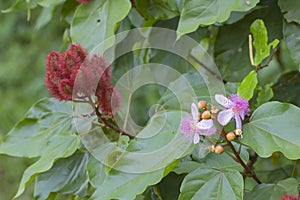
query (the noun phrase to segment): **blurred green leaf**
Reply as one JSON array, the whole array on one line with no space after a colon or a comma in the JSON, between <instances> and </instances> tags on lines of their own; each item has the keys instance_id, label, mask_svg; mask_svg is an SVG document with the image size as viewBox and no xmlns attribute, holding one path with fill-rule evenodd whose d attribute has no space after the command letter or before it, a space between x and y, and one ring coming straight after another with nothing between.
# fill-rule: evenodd
<instances>
[{"instance_id":1,"label":"blurred green leaf","mask_svg":"<svg viewBox=\"0 0 300 200\"><path fill-rule=\"evenodd\" d=\"M158 20L165 20L170 19L179 15L179 12L177 2L172 0L163 0L165 1L157 0L144 0L142 1L135 1L137 10L141 13L145 20L149 23L153 23Z\"/></svg>"},{"instance_id":2,"label":"blurred green leaf","mask_svg":"<svg viewBox=\"0 0 300 200\"><path fill-rule=\"evenodd\" d=\"M257 78L257 74L255 70L254 70L250 72L243 80L237 91L237 94L242 97L248 100L248 101L253 97L254 91L256 87L258 82Z\"/></svg>"},{"instance_id":3,"label":"blurred green leaf","mask_svg":"<svg viewBox=\"0 0 300 200\"><path fill-rule=\"evenodd\" d=\"M49 7L51 6L60 4L66 1L67 0L39 0L37 4L44 7Z\"/></svg>"},{"instance_id":4,"label":"blurred green leaf","mask_svg":"<svg viewBox=\"0 0 300 200\"><path fill-rule=\"evenodd\" d=\"M300 33L300 25L295 23L286 23L285 21L283 28L283 32L288 50L294 62L298 65L298 66L300 70L300 39L299 41Z\"/></svg>"},{"instance_id":5,"label":"blurred green leaf","mask_svg":"<svg viewBox=\"0 0 300 200\"><path fill-rule=\"evenodd\" d=\"M298 170L300 173L300 166L296 163L298 162L297 160L293 161L286 158L283 154L279 152L274 152L270 158L264 158L258 157L256 161L253 166L257 175L263 183L275 183L279 181L284 179L289 178L292 176L296 177L297 176L293 173L298 173Z\"/></svg>"},{"instance_id":6,"label":"blurred green leaf","mask_svg":"<svg viewBox=\"0 0 300 200\"><path fill-rule=\"evenodd\" d=\"M300 109L297 107L291 104L276 102L268 102L257 108L252 115L249 122L243 126L243 137L240 141L244 144L253 148L253 149L259 156L264 157L268 157L274 152L279 151L283 153L287 158L292 159L300 159L300 138L298 135L300 127Z\"/></svg>"},{"instance_id":7,"label":"blurred green leaf","mask_svg":"<svg viewBox=\"0 0 300 200\"><path fill-rule=\"evenodd\" d=\"M86 166L88 159L88 153L77 153L67 158L58 159L55 163L50 170L41 174L36 178L34 196L38 199L47 199L51 192L59 192L65 194L69 194L82 195L81 193L85 194L87 187Z\"/></svg>"},{"instance_id":8,"label":"blurred green leaf","mask_svg":"<svg viewBox=\"0 0 300 200\"><path fill-rule=\"evenodd\" d=\"M32 106L32 107L26 115L24 119L19 122L9 133L4 141L0 146L0 153L9 155L27 157L40 157L38 161L26 169L21 180L18 191L15 197L19 196L24 192L25 188L33 179L36 174L49 170L56 159L63 157L67 157L74 153L80 142L79 140L72 130L72 111L69 103L63 103L53 99L42 99Z\"/></svg>"},{"instance_id":9,"label":"blurred green leaf","mask_svg":"<svg viewBox=\"0 0 300 200\"><path fill-rule=\"evenodd\" d=\"M281 8L281 12L282 12L285 19L289 22L295 22L300 23L300 17L299 19L300 13L300 3L299 1L287 0L279 0L278 3L279 7Z\"/></svg>"},{"instance_id":10,"label":"blurred green leaf","mask_svg":"<svg viewBox=\"0 0 300 200\"><path fill-rule=\"evenodd\" d=\"M255 6L260 0L249 1L249 3L245 2L247 1L232 0L224 2L215 0L210 1L200 0L191 0L189 1L185 1L182 9L177 31L183 34L189 33L194 31L201 25L208 25L213 24L216 22L224 22L229 18L232 11L245 11L249 10Z\"/></svg>"},{"instance_id":11,"label":"blurred green leaf","mask_svg":"<svg viewBox=\"0 0 300 200\"><path fill-rule=\"evenodd\" d=\"M73 42L79 43L83 45L87 50L91 50L106 39L114 34L119 22L126 17L130 10L131 4L129 0L116 0L112 1L98 0L94 0L87 4L83 4L78 7L74 15L71 25L71 37Z\"/></svg>"},{"instance_id":12,"label":"blurred green leaf","mask_svg":"<svg viewBox=\"0 0 300 200\"><path fill-rule=\"evenodd\" d=\"M299 108L300 104L300 98L299 93L300 95L300 72L298 71L294 71L289 73L288 73L281 76L277 84L272 87L274 92L274 100L276 100L291 103L297 105Z\"/></svg>"},{"instance_id":13,"label":"blurred green leaf","mask_svg":"<svg viewBox=\"0 0 300 200\"><path fill-rule=\"evenodd\" d=\"M275 200L279 199L285 194L298 194L298 184L297 180L293 178L289 178L278 182L279 183L273 184L261 184L256 186L245 198L247 200L254 200L258 199L271 200Z\"/></svg>"},{"instance_id":14,"label":"blurred green leaf","mask_svg":"<svg viewBox=\"0 0 300 200\"><path fill-rule=\"evenodd\" d=\"M269 83L271 84L267 84L260 88L258 94L256 101L257 101L256 106L257 107L263 104L268 102L274 95L272 88L273 83Z\"/></svg>"},{"instance_id":15,"label":"blurred green leaf","mask_svg":"<svg viewBox=\"0 0 300 200\"><path fill-rule=\"evenodd\" d=\"M34 8L38 5L36 4L41 0L29 0L31 1L25 0L16 0L14 4L10 7L4 10L2 10L2 13L7 13L18 10L24 10L28 9L28 12L30 12L30 9Z\"/></svg>"},{"instance_id":16,"label":"blurred green leaf","mask_svg":"<svg viewBox=\"0 0 300 200\"><path fill-rule=\"evenodd\" d=\"M268 35L267 30L265 26L264 21L260 19L256 19L252 24L251 23L250 30L253 36L253 45L255 49L254 63L251 63L255 66L256 66L261 63L264 59L270 55L270 47L272 47L274 49L279 44L279 40L276 39L274 40L269 44L268 43Z\"/></svg>"},{"instance_id":17,"label":"blurred green leaf","mask_svg":"<svg viewBox=\"0 0 300 200\"><path fill-rule=\"evenodd\" d=\"M243 199L243 180L242 176L239 171L234 170L230 169L224 169L220 170L212 168L201 167L188 174L184 179L180 188L181 192L180 197L179 195L179 200L194 199L200 200L215 199L225 200L232 199L232 200L237 199Z\"/></svg>"}]
</instances>

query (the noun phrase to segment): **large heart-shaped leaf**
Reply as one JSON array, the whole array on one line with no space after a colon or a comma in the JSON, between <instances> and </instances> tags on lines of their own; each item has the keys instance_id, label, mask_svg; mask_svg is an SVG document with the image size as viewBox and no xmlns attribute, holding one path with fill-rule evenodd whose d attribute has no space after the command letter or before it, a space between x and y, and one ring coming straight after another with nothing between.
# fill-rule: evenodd
<instances>
[{"instance_id":1,"label":"large heart-shaped leaf","mask_svg":"<svg viewBox=\"0 0 300 200\"><path fill-rule=\"evenodd\" d=\"M57 100L50 98L52 99L43 99L34 104L27 114L26 114L24 119L19 122L8 134L4 142L0 146L0 153L14 156L31 157L40 157L38 161L26 169L21 180L18 191L15 197L19 196L24 192L25 188L33 179L38 173L44 172L50 169L56 159L71 156L80 144L79 138L74 134L74 130L72 126L72 111L70 103L62 102L58 102Z\"/></svg>"},{"instance_id":2,"label":"large heart-shaped leaf","mask_svg":"<svg viewBox=\"0 0 300 200\"><path fill-rule=\"evenodd\" d=\"M259 1L259 0L248 1L230 0L223 1L217 0L205 1L207 0L185 0L181 13L181 15L177 31L183 34L189 33L194 31L201 25L208 25L213 24L216 22L222 22L226 21L229 17L232 11L245 11L249 10L255 6Z\"/></svg>"},{"instance_id":3,"label":"large heart-shaped leaf","mask_svg":"<svg viewBox=\"0 0 300 200\"><path fill-rule=\"evenodd\" d=\"M117 23L126 17L130 10L131 4L129 0L116 0L112 1L98 0L94 0L87 4L80 5L76 11L73 20L71 24L71 35L72 41L82 44L86 49L91 50L106 39L114 34Z\"/></svg>"},{"instance_id":4,"label":"large heart-shaped leaf","mask_svg":"<svg viewBox=\"0 0 300 200\"><path fill-rule=\"evenodd\" d=\"M212 168L201 167L187 175L184 179L182 185L180 189L181 193L178 200L184 200L188 199L195 200L205 200L209 199L228 200L228 199L233 200L243 200L243 180L242 176L238 171L230 169L220 170Z\"/></svg>"},{"instance_id":5,"label":"large heart-shaped leaf","mask_svg":"<svg viewBox=\"0 0 300 200\"><path fill-rule=\"evenodd\" d=\"M292 159L300 159L300 139L299 135L300 125L300 109L297 107L291 104L276 102L270 102L264 104L255 110L250 119L250 122L243 126L244 137L240 140L242 143L251 147L256 151L259 156L264 157L269 157L273 152L277 151L281 151L287 158Z\"/></svg>"}]
</instances>

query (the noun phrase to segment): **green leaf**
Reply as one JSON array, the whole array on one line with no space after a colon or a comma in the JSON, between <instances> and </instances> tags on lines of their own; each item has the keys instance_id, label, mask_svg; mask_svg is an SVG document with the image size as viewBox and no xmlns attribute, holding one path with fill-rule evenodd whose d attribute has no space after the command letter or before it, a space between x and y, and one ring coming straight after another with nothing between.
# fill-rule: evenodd
<instances>
[{"instance_id":1,"label":"green leaf","mask_svg":"<svg viewBox=\"0 0 300 200\"><path fill-rule=\"evenodd\" d=\"M16 124L14 128L9 132L4 141L0 146L0 153L14 156L27 157L40 157L37 162L27 168L22 177L16 197L20 196L24 192L25 188L33 179L36 174L49 170L57 158L67 157L74 153L80 142L79 138L74 133L72 126L72 111L70 102L59 102L56 100L51 98L49 99L43 99L34 104L25 116L25 118Z\"/></svg>"},{"instance_id":2,"label":"green leaf","mask_svg":"<svg viewBox=\"0 0 300 200\"><path fill-rule=\"evenodd\" d=\"M297 64L299 69L300 69L300 29L300 25L295 23L286 23L286 21L283 25L283 30L284 38L285 38L288 51L293 61Z\"/></svg>"},{"instance_id":3,"label":"green leaf","mask_svg":"<svg viewBox=\"0 0 300 200\"><path fill-rule=\"evenodd\" d=\"M126 17L130 10L131 4L129 0L117 0L111 1L99 0L95 0L87 4L83 4L78 7L75 13L73 20L71 24L71 37L73 42L79 43L83 45L86 49L91 50L106 39L114 34L119 22Z\"/></svg>"},{"instance_id":4,"label":"green leaf","mask_svg":"<svg viewBox=\"0 0 300 200\"><path fill-rule=\"evenodd\" d=\"M184 179L180 189L181 193L178 200L184 200L188 199L195 200L205 200L209 199L228 200L228 199L232 200L239 199L239 200L243 199L243 180L242 176L239 171L234 170L230 169L220 170L211 168L207 168L203 167L204 168L199 168L188 174Z\"/></svg>"},{"instance_id":5,"label":"green leaf","mask_svg":"<svg viewBox=\"0 0 300 200\"><path fill-rule=\"evenodd\" d=\"M300 139L299 135L300 125L300 109L297 107L291 104L276 102L269 102L257 108L252 115L250 119L249 123L243 126L243 137L240 141L244 144L253 148L253 149L259 156L264 157L269 157L274 152L279 151L283 153L287 158L292 159L300 159Z\"/></svg>"},{"instance_id":6,"label":"green leaf","mask_svg":"<svg viewBox=\"0 0 300 200\"><path fill-rule=\"evenodd\" d=\"M163 0L165 1L157 0L145 0L141 1L135 1L136 5L136 6L139 11L147 21L153 21L152 23L158 20L165 20L170 19L179 15L179 12L177 2L172 0Z\"/></svg>"},{"instance_id":7,"label":"green leaf","mask_svg":"<svg viewBox=\"0 0 300 200\"><path fill-rule=\"evenodd\" d=\"M30 9L34 8L36 7L39 0L30 0L32 1L24 0L16 0L14 4L10 7L4 10L2 10L2 13L7 13L12 12L18 10L25 10L27 9L30 14Z\"/></svg>"},{"instance_id":8,"label":"green leaf","mask_svg":"<svg viewBox=\"0 0 300 200\"><path fill-rule=\"evenodd\" d=\"M25 116L24 119L17 123L13 129L9 132L4 141L0 146L0 153L10 155L12 156L27 157L31 158L40 156L49 151L52 147L57 145L59 141L57 138L61 139L73 141L75 136L73 133L76 132L72 128L72 110L70 102L60 102L52 98L40 100L33 105Z\"/></svg>"},{"instance_id":9,"label":"green leaf","mask_svg":"<svg viewBox=\"0 0 300 200\"><path fill-rule=\"evenodd\" d=\"M219 69L223 79L230 82L241 82L242 80L253 68L249 58L249 43L248 38L249 32L249 28L251 24L254 20L258 18L263 19L268 31L268 37L270 41L282 38L282 19L281 12L277 4L277 1L260 1L259 5L254 8L260 7L261 9L255 10L247 15L242 19L234 23L229 25L225 25L218 27L218 32L217 37L214 48L215 61ZM281 64L280 68L273 65L275 59L272 60L274 61L270 63L270 66L260 71L259 75L263 74L271 69L273 75L268 75L267 78L272 78L271 81L275 82L274 78L279 77L275 75L280 73L282 65ZM268 80L263 79L259 79L260 82ZM270 81L263 83L265 84L270 82ZM275 67L276 71L272 69Z\"/></svg>"},{"instance_id":10,"label":"green leaf","mask_svg":"<svg viewBox=\"0 0 300 200\"><path fill-rule=\"evenodd\" d=\"M66 1L67 0L40 0L36 3L39 5L43 7L49 7L51 6L60 4Z\"/></svg>"},{"instance_id":11,"label":"green leaf","mask_svg":"<svg viewBox=\"0 0 300 200\"><path fill-rule=\"evenodd\" d=\"M253 71L250 72L243 80L237 91L237 94L242 97L248 100L248 101L253 97L254 91L258 82L257 78L257 74L254 69Z\"/></svg>"},{"instance_id":12,"label":"green leaf","mask_svg":"<svg viewBox=\"0 0 300 200\"><path fill-rule=\"evenodd\" d=\"M161 170L145 173L128 173L115 170L111 170L107 176L102 184L98 186L96 190L90 199L93 200L99 200L97 199L106 200L116 199L123 200L129 200L134 199L136 195L142 193L149 185L153 185L159 182L162 178L164 174L164 170L162 168Z\"/></svg>"},{"instance_id":13,"label":"green leaf","mask_svg":"<svg viewBox=\"0 0 300 200\"><path fill-rule=\"evenodd\" d=\"M74 136L70 136L69 138L67 137L56 137L55 140L51 141L52 145L48 146L47 151L45 151L39 160L27 168L24 173L20 182L19 187L17 193L14 198L16 198L20 196L28 185L34 178L37 174L44 172L50 169L54 163L55 160L59 158L64 158L69 156L73 154L76 150L80 143L79 139L78 138Z\"/></svg>"},{"instance_id":14,"label":"green leaf","mask_svg":"<svg viewBox=\"0 0 300 200\"><path fill-rule=\"evenodd\" d=\"M247 195L245 199L248 200L264 199L265 200L275 200L279 199L285 194L293 194L297 195L298 193L298 184L297 180L293 178L289 178L278 182L277 184L262 184L258 185Z\"/></svg>"},{"instance_id":15,"label":"green leaf","mask_svg":"<svg viewBox=\"0 0 300 200\"><path fill-rule=\"evenodd\" d=\"M103 183L99 186L98 184L92 199L123 199L133 199L136 195L141 193L149 186L157 183L168 173L174 168L180 158L183 157L192 151L192 147L191 142L185 139L179 130L180 121L183 113L179 111L172 111L164 113L155 113L146 127L140 132L136 138L130 141L128 146L125 150L123 145L120 147L113 143L100 144L101 138L97 139L97 134L88 134L82 135L82 139L83 143L96 159L106 164L107 174ZM98 176L103 177L101 174L103 172L98 172ZM101 182L99 177L95 182Z\"/></svg>"},{"instance_id":16,"label":"green leaf","mask_svg":"<svg viewBox=\"0 0 300 200\"><path fill-rule=\"evenodd\" d=\"M270 55L270 47L274 48L273 49L279 44L279 40L276 39L274 40L269 44L268 43L268 35L267 30L263 21L264 20L258 19L251 24L250 29L251 32L253 36L253 45L255 49L255 55L254 60L252 64L255 66L256 66L261 63L264 59Z\"/></svg>"},{"instance_id":17,"label":"green leaf","mask_svg":"<svg viewBox=\"0 0 300 200\"><path fill-rule=\"evenodd\" d=\"M273 83L269 84L264 85L262 88L261 87L258 93L257 101L256 105L257 107L265 103L266 103L274 96L272 88Z\"/></svg>"},{"instance_id":18,"label":"green leaf","mask_svg":"<svg viewBox=\"0 0 300 200\"><path fill-rule=\"evenodd\" d=\"M180 162L173 170L176 174L180 174L189 173L195 170L200 167L201 167L201 164L197 162L193 161L182 161L184 162Z\"/></svg>"},{"instance_id":19,"label":"green leaf","mask_svg":"<svg viewBox=\"0 0 300 200\"><path fill-rule=\"evenodd\" d=\"M189 1L185 1L181 12L181 15L177 31L183 34L189 33L194 31L201 25L208 25L213 24L216 22L224 22L229 18L232 11L247 11L254 7L260 0L249 1L249 4L245 1L233 0L225 1L213 0L209 1L201 0L191 0Z\"/></svg>"},{"instance_id":20,"label":"green leaf","mask_svg":"<svg viewBox=\"0 0 300 200\"><path fill-rule=\"evenodd\" d=\"M105 169L105 165L104 165L93 157L94 156L90 156L87 166L87 172L89 180L89 181L94 188L96 188L103 183L104 180L106 175Z\"/></svg>"},{"instance_id":21,"label":"green leaf","mask_svg":"<svg viewBox=\"0 0 300 200\"><path fill-rule=\"evenodd\" d=\"M282 12L285 19L289 22L295 22L300 23L300 17L299 19L300 13L300 3L299 1L287 0L279 0L278 3L279 7L281 8L281 12Z\"/></svg>"},{"instance_id":22,"label":"green leaf","mask_svg":"<svg viewBox=\"0 0 300 200\"><path fill-rule=\"evenodd\" d=\"M279 101L290 103L291 103L298 106L299 108L300 104L300 86L299 88L300 82L300 72L298 71L295 71L288 73L281 76L278 83L273 87L274 91L274 100Z\"/></svg>"},{"instance_id":23,"label":"green leaf","mask_svg":"<svg viewBox=\"0 0 300 200\"><path fill-rule=\"evenodd\" d=\"M87 185L87 179L85 170L88 159L88 153L77 153L70 157L62 159L57 160L52 168L48 171L39 175L36 179L35 185L34 196L38 199L47 199L51 192L59 192L65 194L70 194L72 193L78 195L82 191L84 195Z\"/></svg>"}]
</instances>

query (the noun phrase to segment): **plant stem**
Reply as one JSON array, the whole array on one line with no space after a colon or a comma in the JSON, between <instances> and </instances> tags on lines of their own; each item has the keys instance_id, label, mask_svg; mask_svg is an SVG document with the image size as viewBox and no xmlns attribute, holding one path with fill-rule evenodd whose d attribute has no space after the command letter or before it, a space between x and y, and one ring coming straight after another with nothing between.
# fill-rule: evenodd
<instances>
[{"instance_id":1,"label":"plant stem","mask_svg":"<svg viewBox=\"0 0 300 200\"><path fill-rule=\"evenodd\" d=\"M268 66L273 59L273 58L275 55L278 49L278 47L274 48L274 49L266 64L263 65L259 64L256 68L256 72L257 72L262 69Z\"/></svg>"},{"instance_id":2,"label":"plant stem","mask_svg":"<svg viewBox=\"0 0 300 200\"><path fill-rule=\"evenodd\" d=\"M246 164L244 162L241 158L239 154L239 152L237 152L235 148L231 142L232 141L227 140L225 131L224 130L223 128L222 133L223 137L225 138L228 145L231 149L233 153L235 156L237 162L240 163L247 173L249 173L250 176L259 184L261 184L262 183L253 170Z\"/></svg>"},{"instance_id":3,"label":"plant stem","mask_svg":"<svg viewBox=\"0 0 300 200\"><path fill-rule=\"evenodd\" d=\"M132 135L123 130L112 124L104 117L102 115L99 111L97 106L95 106L94 109L99 121L99 122L103 122L104 125L109 128L117 132L127 136L131 139L135 138L136 137Z\"/></svg>"}]
</instances>

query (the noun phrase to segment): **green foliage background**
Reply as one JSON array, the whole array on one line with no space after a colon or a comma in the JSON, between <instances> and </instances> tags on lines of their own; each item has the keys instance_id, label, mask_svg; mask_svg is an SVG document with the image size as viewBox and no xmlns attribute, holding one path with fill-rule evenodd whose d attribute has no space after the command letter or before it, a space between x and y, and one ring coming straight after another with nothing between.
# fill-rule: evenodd
<instances>
[{"instance_id":1,"label":"green foliage background","mask_svg":"<svg viewBox=\"0 0 300 200\"><path fill-rule=\"evenodd\" d=\"M0 112L0 138L10 130L13 125L21 119L30 107L37 99L48 96L47 90L44 85L45 63L45 58L48 52L54 49L59 49L62 41L63 27L58 20L54 20L44 28L39 30L35 29L35 20L40 11L37 9L32 12L32 20L28 22L26 19L28 14L23 10L6 14L0 13L0 53L0 92L1 97ZM15 193L24 169L33 162L28 159L24 159L16 158L0 155L0 199L11 199ZM11 6L11 1L0 0L0 9L2 10ZM32 199L32 195L29 190L28 196L24 195L21 199Z\"/></svg>"},{"instance_id":2,"label":"green foliage background","mask_svg":"<svg viewBox=\"0 0 300 200\"><path fill-rule=\"evenodd\" d=\"M196 0L184 1L184 8L179 8L175 1L167 0L163 3L158 0L136 1L136 7L147 17L143 19L132 9L129 13L130 7L129 0L124 4L118 4L121 0L111 1L114 9L118 8L122 11L115 15L116 10L108 10L114 13L107 18L107 23L100 22L100 27L107 28L105 32L93 25L97 20L84 24L79 16L97 18L94 14L109 7L102 7L107 1L96 0L89 5L78 7L77 14L71 25L72 29L70 33L73 41L84 43L90 48L98 38L93 38L97 32L103 39L113 34L133 27L150 26L166 27L186 33L198 41L209 41L209 52L217 63L223 79L227 82L226 87L228 93L235 93L240 84L238 93L249 100L253 110L270 100L278 100L300 106L299 88L299 68L298 47L292 45L299 37L299 18L284 12L298 13L282 1L263 0L255 7L256 1L250 1L254 8L248 11L245 6L239 11L238 1L232 1L228 10L215 14L215 6L222 6L222 2L212 1L214 5L210 6L208 2L201 1L205 6L200 5L190 14ZM65 48L66 44L62 40L64 29L71 20L65 24L53 15L50 23L40 30L36 29L37 16L41 13L41 8L31 10L31 20L26 22L27 14L25 10L17 10L7 14L1 14L1 24L0 85L1 91L0 140L6 134L36 100L49 95L44 85L45 59L48 52ZM144 181L136 191L131 191L125 195L133 196L142 191L144 187L149 186L147 190L137 198L152 198L151 194L159 189L163 199L190 198L185 196L190 189L201 191L202 185L198 183L189 188L190 182L196 177L209 183L205 169L211 174L213 166L213 174L218 175L223 171L223 165L217 166L209 161L221 159L227 162L228 157L224 155L220 157L211 154L200 164L206 166L201 168L197 162L189 163L184 167L180 166L162 180L158 185L148 186L160 180L168 170L142 176L137 176L137 180ZM270 158L257 158L254 167L264 183L279 183L269 186L281 188L281 184L295 186L298 182L294 179L286 179L291 176L299 179L300 170L296 162L287 159L280 153L273 153L277 150L290 153L285 156L291 159L298 159L299 155L286 149L276 149L276 144L271 145L266 153L261 146L253 144L253 138L247 134L241 142L252 147L261 156ZM279 51L267 67L257 73L250 62L247 37L250 31L250 25L258 18L263 20L268 31L268 37L264 36L258 44L263 44L262 49L268 50L269 44L276 39L280 40ZM11 199L16 192L23 170L36 160L14 158L0 155L0 199ZM96 197L105 193L107 199L122 194L122 189L127 190L126 177L135 185L135 177L130 174L113 171L102 177L98 174L94 177L89 177L91 184L97 186L102 185L95 192ZM142 102L130 110L138 123L142 125L147 122L148 116L140 113L146 113L150 105L154 103L161 97L160 90L150 85L143 88L142 92L134 94L133 101ZM78 163L82 159L88 165L88 169L100 173L103 169L96 169L97 163L91 159L87 160L83 152L78 152L68 158L59 160L53 168L38 178L40 182L50 176L52 172L67 164L74 165L82 170ZM283 121L286 125L291 122L290 117L297 120L298 108L287 104L269 103L264 109L255 111L260 115L265 111L270 112L274 105L284 112L289 108L294 111L292 116L288 116L284 119L276 118L277 126ZM235 187L242 184L241 174L236 169L224 169L227 178ZM166 62L170 66L175 65L165 52L156 51L148 61ZM46 196L58 186L63 188L64 180L57 184L49 181L44 189L42 184L37 184L40 192ZM246 179L245 194L253 189L248 199L256 199L255 193L265 192ZM126 72L122 58L114 64L114 71L117 75ZM200 8L206 8L208 19L197 15ZM20 198L25 199L32 199L32 187ZM0 0L2 10L11 6L11 2ZM71 13L76 9L77 3L71 0L66 4L70 5ZM242 186L231 196L241 198ZM257 64L269 56L268 52L259 56ZM258 116L254 116L251 122L258 127L263 126L257 122ZM108 190L113 189L117 184L122 183L122 187L117 192ZM179 195L179 188L185 173L189 173L185 178ZM41 17L42 21L38 21L40 25L47 22L47 17ZM274 130L269 132L269 139L278 133ZM140 61L134 57L127 65ZM95 31L90 35L86 35L85 29ZM272 121L266 119L268 128L272 127ZM296 128L297 123L293 123L293 134L297 132ZM250 122L245 127L246 131L251 129ZM245 153L243 160L248 160L249 154ZM287 191L279 189L278 196ZM68 175L72 176L71 172L62 167ZM254 129L255 133L260 134L260 130ZM97 4L96 11L90 11ZM115 24L119 25L119 29L114 29ZM190 20L196 15L196 21ZM151 98L143 94L152 94ZM206 193L208 199L212 193ZM283 132L279 126L276 130ZM231 175L237 178L230 180ZM169 165L177 165L176 161ZM179 124L173 117L173 122ZM294 139L288 138L289 143ZM285 173L278 173L281 169ZM228 192L224 192L223 199ZM123 175L125 179L120 180ZM295 150L300 146L296 145ZM274 177L274 173L279 176ZM177 191L169 194L173 190Z\"/></svg>"}]
</instances>

